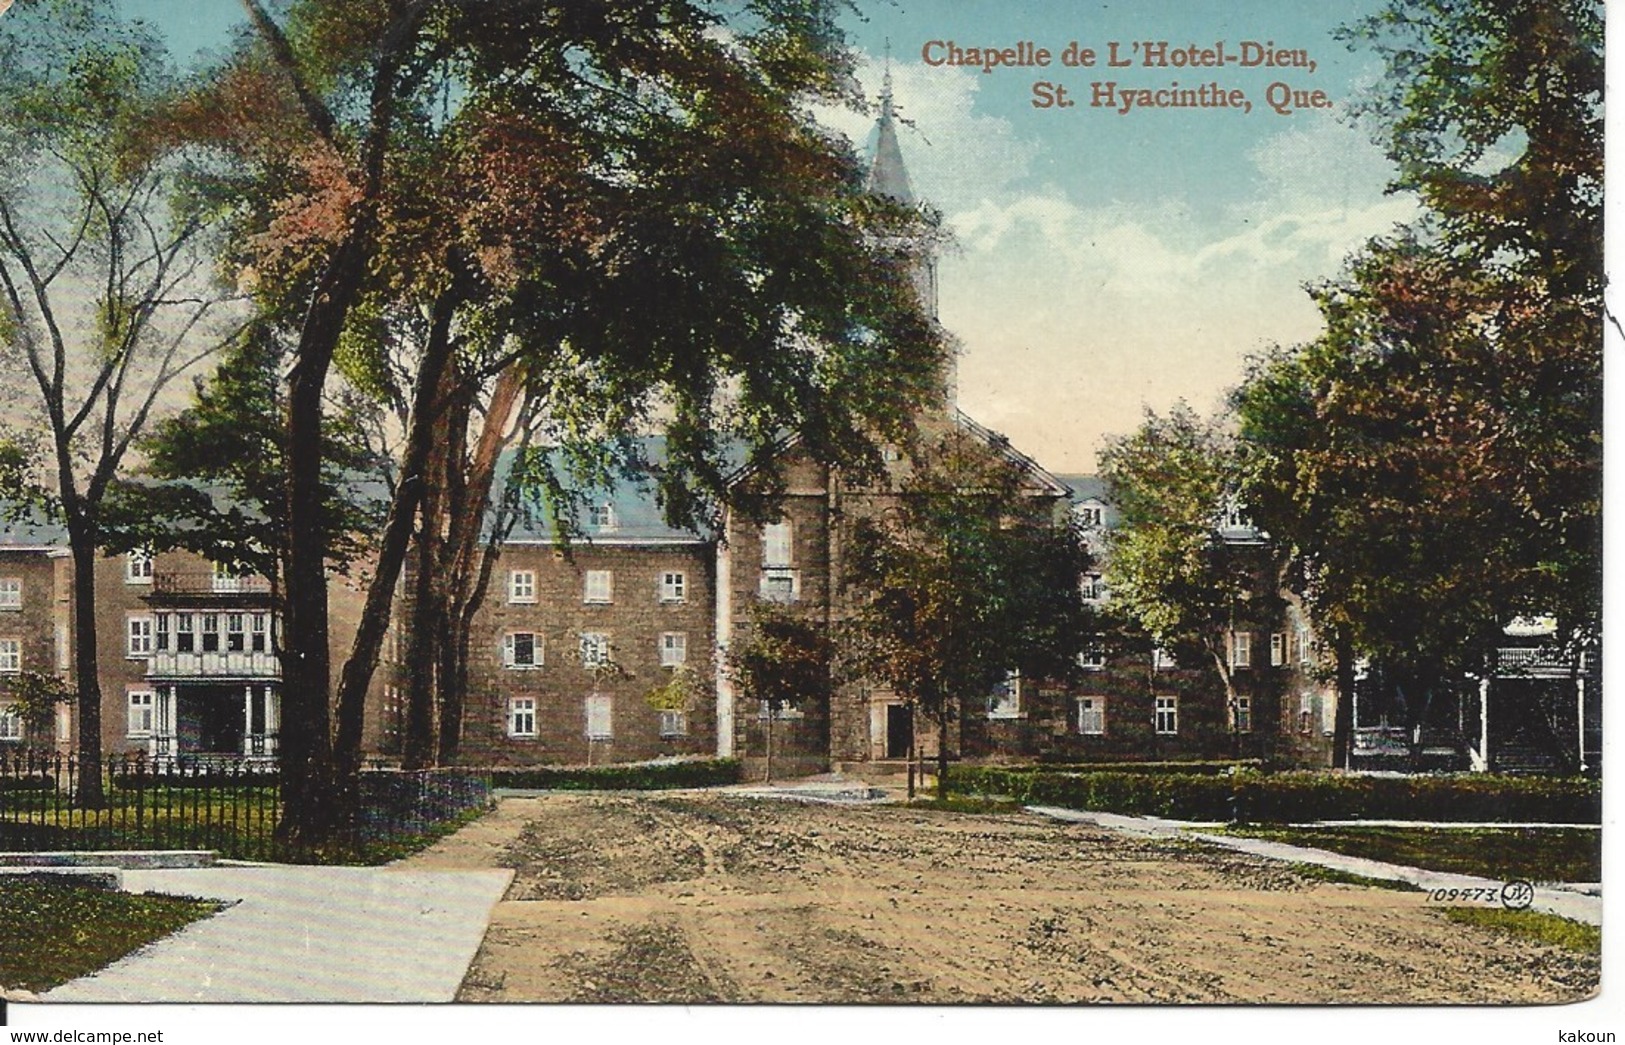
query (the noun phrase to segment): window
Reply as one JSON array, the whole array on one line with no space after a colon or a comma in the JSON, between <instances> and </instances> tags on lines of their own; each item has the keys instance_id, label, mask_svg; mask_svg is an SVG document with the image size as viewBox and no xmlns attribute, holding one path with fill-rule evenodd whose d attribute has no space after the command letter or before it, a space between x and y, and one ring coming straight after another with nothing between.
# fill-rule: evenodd
<instances>
[{"instance_id":1,"label":"window","mask_svg":"<svg viewBox=\"0 0 1625 1045\"><path fill-rule=\"evenodd\" d=\"M507 729L510 737L536 737L536 702L534 698L516 698L509 699Z\"/></svg>"},{"instance_id":2,"label":"window","mask_svg":"<svg viewBox=\"0 0 1625 1045\"><path fill-rule=\"evenodd\" d=\"M155 616L155 634L154 649L161 652L166 652L171 649L170 628L171 616L167 613L160 613Z\"/></svg>"},{"instance_id":3,"label":"window","mask_svg":"<svg viewBox=\"0 0 1625 1045\"><path fill-rule=\"evenodd\" d=\"M1251 656L1250 651L1250 633L1244 632L1233 632L1231 636L1231 649L1230 664L1232 668L1246 668L1250 667Z\"/></svg>"},{"instance_id":4,"label":"window","mask_svg":"<svg viewBox=\"0 0 1625 1045\"><path fill-rule=\"evenodd\" d=\"M1177 664L1173 655L1170 651L1162 647L1156 647L1153 651L1153 670L1168 670L1176 668Z\"/></svg>"},{"instance_id":5,"label":"window","mask_svg":"<svg viewBox=\"0 0 1625 1045\"><path fill-rule=\"evenodd\" d=\"M128 618L127 658L141 658L150 656L153 650L153 620L151 616L143 615L133 615Z\"/></svg>"},{"instance_id":6,"label":"window","mask_svg":"<svg viewBox=\"0 0 1625 1045\"><path fill-rule=\"evenodd\" d=\"M1251 701L1249 696L1238 696L1235 700L1232 712L1234 730L1238 733L1248 733L1252 732L1251 711Z\"/></svg>"},{"instance_id":7,"label":"window","mask_svg":"<svg viewBox=\"0 0 1625 1045\"><path fill-rule=\"evenodd\" d=\"M1299 732L1304 735L1309 735L1312 731L1312 714L1310 709L1306 708L1300 710L1299 719Z\"/></svg>"},{"instance_id":8,"label":"window","mask_svg":"<svg viewBox=\"0 0 1625 1045\"><path fill-rule=\"evenodd\" d=\"M996 684L988 697L987 713L989 718L1015 718L1020 716L1020 671L1009 671L1001 681Z\"/></svg>"},{"instance_id":9,"label":"window","mask_svg":"<svg viewBox=\"0 0 1625 1045\"><path fill-rule=\"evenodd\" d=\"M125 583L130 584L151 584L153 576L153 558L150 549L137 549L129 552L126 557L125 566Z\"/></svg>"},{"instance_id":10,"label":"window","mask_svg":"<svg viewBox=\"0 0 1625 1045\"><path fill-rule=\"evenodd\" d=\"M253 652L265 652L268 647L268 616L263 613L256 613L251 616L251 648Z\"/></svg>"},{"instance_id":11,"label":"window","mask_svg":"<svg viewBox=\"0 0 1625 1045\"><path fill-rule=\"evenodd\" d=\"M1094 601L1104 598L1105 590L1102 575L1097 572L1083 575L1080 585L1081 594L1084 599Z\"/></svg>"},{"instance_id":12,"label":"window","mask_svg":"<svg viewBox=\"0 0 1625 1045\"><path fill-rule=\"evenodd\" d=\"M799 577L796 570L782 567L766 567L763 571L759 589L759 597L765 601L789 603L799 599Z\"/></svg>"},{"instance_id":13,"label":"window","mask_svg":"<svg viewBox=\"0 0 1625 1045\"><path fill-rule=\"evenodd\" d=\"M1270 665L1275 666L1281 666L1287 663L1287 635L1283 632L1271 634L1270 641Z\"/></svg>"},{"instance_id":14,"label":"window","mask_svg":"<svg viewBox=\"0 0 1625 1045\"><path fill-rule=\"evenodd\" d=\"M616 528L616 518L613 506L608 503L600 503L589 506L589 525L593 528L600 531L608 531Z\"/></svg>"},{"instance_id":15,"label":"window","mask_svg":"<svg viewBox=\"0 0 1625 1045\"><path fill-rule=\"evenodd\" d=\"M181 653L189 653L194 652L195 645L194 624L194 615L189 613L177 613L176 618L176 652Z\"/></svg>"},{"instance_id":16,"label":"window","mask_svg":"<svg viewBox=\"0 0 1625 1045\"><path fill-rule=\"evenodd\" d=\"M23 728L22 717L15 707L9 705L0 707L0 741L21 741L23 737Z\"/></svg>"},{"instance_id":17,"label":"window","mask_svg":"<svg viewBox=\"0 0 1625 1045\"><path fill-rule=\"evenodd\" d=\"M1162 735L1175 735L1178 731L1177 715L1178 711L1178 698L1174 696L1157 696L1155 700L1155 716L1154 725L1156 733Z\"/></svg>"},{"instance_id":18,"label":"window","mask_svg":"<svg viewBox=\"0 0 1625 1045\"><path fill-rule=\"evenodd\" d=\"M0 638L0 673L14 674L21 672L21 643L19 638Z\"/></svg>"},{"instance_id":19,"label":"window","mask_svg":"<svg viewBox=\"0 0 1625 1045\"><path fill-rule=\"evenodd\" d=\"M1078 655L1079 666L1088 670L1100 670L1106 666L1106 653L1105 648L1098 636L1090 636L1085 641L1083 650Z\"/></svg>"},{"instance_id":20,"label":"window","mask_svg":"<svg viewBox=\"0 0 1625 1045\"><path fill-rule=\"evenodd\" d=\"M1105 731L1105 698L1098 696L1078 698L1078 718L1077 723L1079 733L1086 735L1103 735Z\"/></svg>"},{"instance_id":21,"label":"window","mask_svg":"<svg viewBox=\"0 0 1625 1045\"><path fill-rule=\"evenodd\" d=\"M71 648L68 625L64 622L58 621L55 627L55 634L58 671L66 673L70 668Z\"/></svg>"},{"instance_id":22,"label":"window","mask_svg":"<svg viewBox=\"0 0 1625 1045\"><path fill-rule=\"evenodd\" d=\"M661 573L660 596L660 602L683 602L686 598L686 574L681 571L665 571Z\"/></svg>"},{"instance_id":23,"label":"window","mask_svg":"<svg viewBox=\"0 0 1625 1045\"><path fill-rule=\"evenodd\" d=\"M686 713L679 710L662 710L660 714L659 729L661 738L683 737L687 735Z\"/></svg>"},{"instance_id":24,"label":"window","mask_svg":"<svg viewBox=\"0 0 1625 1045\"><path fill-rule=\"evenodd\" d=\"M607 740L612 738L612 698L606 695L594 694L587 697L585 702L586 720L586 732L589 740Z\"/></svg>"},{"instance_id":25,"label":"window","mask_svg":"<svg viewBox=\"0 0 1625 1045\"><path fill-rule=\"evenodd\" d=\"M1309 665L1313 658L1313 644L1311 635L1307 628L1301 627L1297 629L1298 657L1300 664Z\"/></svg>"},{"instance_id":26,"label":"window","mask_svg":"<svg viewBox=\"0 0 1625 1045\"><path fill-rule=\"evenodd\" d=\"M582 666L589 669L607 666L610 661L610 649L608 636L604 633L590 632L582 632L579 639L579 647Z\"/></svg>"},{"instance_id":27,"label":"window","mask_svg":"<svg viewBox=\"0 0 1625 1045\"><path fill-rule=\"evenodd\" d=\"M22 580L18 578L0 578L0 610L17 610L22 608Z\"/></svg>"},{"instance_id":28,"label":"window","mask_svg":"<svg viewBox=\"0 0 1625 1045\"><path fill-rule=\"evenodd\" d=\"M226 614L227 622L226 645L228 652L243 652L246 646L244 626L244 615L238 611Z\"/></svg>"},{"instance_id":29,"label":"window","mask_svg":"<svg viewBox=\"0 0 1625 1045\"><path fill-rule=\"evenodd\" d=\"M127 732L130 737L147 737L153 733L154 713L154 693L150 691L129 691L128 702Z\"/></svg>"},{"instance_id":30,"label":"window","mask_svg":"<svg viewBox=\"0 0 1625 1045\"><path fill-rule=\"evenodd\" d=\"M791 523L782 520L766 525L763 530L763 564L767 567L789 567L793 564L792 553L793 535Z\"/></svg>"},{"instance_id":31,"label":"window","mask_svg":"<svg viewBox=\"0 0 1625 1045\"><path fill-rule=\"evenodd\" d=\"M509 602L513 604L532 604L536 602L536 585L535 570L514 570L509 572Z\"/></svg>"},{"instance_id":32,"label":"window","mask_svg":"<svg viewBox=\"0 0 1625 1045\"><path fill-rule=\"evenodd\" d=\"M659 647L659 660L662 667L676 667L686 663L686 633L674 632L668 632L660 634Z\"/></svg>"},{"instance_id":33,"label":"window","mask_svg":"<svg viewBox=\"0 0 1625 1045\"><path fill-rule=\"evenodd\" d=\"M525 669L540 667L543 662L543 647L540 637L534 632L524 631L522 632L509 632L504 636L503 663L506 668Z\"/></svg>"},{"instance_id":34,"label":"window","mask_svg":"<svg viewBox=\"0 0 1625 1045\"><path fill-rule=\"evenodd\" d=\"M1104 509L1098 505L1078 505L1075 509L1076 516L1080 525L1091 528L1098 528L1104 525Z\"/></svg>"},{"instance_id":35,"label":"window","mask_svg":"<svg viewBox=\"0 0 1625 1045\"><path fill-rule=\"evenodd\" d=\"M613 572L608 570L588 570L585 575L584 602L589 603L606 604L612 602L613 584Z\"/></svg>"},{"instance_id":36,"label":"window","mask_svg":"<svg viewBox=\"0 0 1625 1045\"><path fill-rule=\"evenodd\" d=\"M202 617L202 648L204 652L218 652L220 646L219 615L215 613L204 613Z\"/></svg>"}]
</instances>

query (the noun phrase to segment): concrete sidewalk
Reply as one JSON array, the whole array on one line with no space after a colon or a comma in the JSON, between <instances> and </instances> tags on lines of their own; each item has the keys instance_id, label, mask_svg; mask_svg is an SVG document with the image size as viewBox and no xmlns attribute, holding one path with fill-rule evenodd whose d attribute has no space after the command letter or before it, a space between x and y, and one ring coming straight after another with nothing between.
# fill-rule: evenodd
<instances>
[{"instance_id":1,"label":"concrete sidewalk","mask_svg":"<svg viewBox=\"0 0 1625 1045\"><path fill-rule=\"evenodd\" d=\"M1363 877L1408 883L1422 890L1451 889L1502 889L1503 881L1442 872L1382 862L1323 850L1252 838L1207 833L1199 829L1214 826L1148 817L1141 817L1049 807L1030 806L1029 810L1064 821L1090 824L1107 829L1146 836L1188 838L1271 859L1315 865ZM1537 885L1529 909L1542 911L1592 925L1601 925L1602 913L1600 890L1590 883Z\"/></svg>"},{"instance_id":2,"label":"concrete sidewalk","mask_svg":"<svg viewBox=\"0 0 1625 1045\"><path fill-rule=\"evenodd\" d=\"M214 1003L335 1002L363 1003L452 1001L483 939L492 910L513 878L512 870L427 872L376 868L253 865L183 870L124 871L125 889L232 901L232 906L93 974L42 994L43 1001Z\"/></svg>"}]
</instances>

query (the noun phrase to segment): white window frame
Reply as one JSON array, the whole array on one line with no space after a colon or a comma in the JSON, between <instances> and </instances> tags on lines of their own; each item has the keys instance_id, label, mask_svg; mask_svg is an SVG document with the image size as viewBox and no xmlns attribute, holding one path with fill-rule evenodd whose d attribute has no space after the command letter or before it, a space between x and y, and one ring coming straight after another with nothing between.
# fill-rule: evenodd
<instances>
[{"instance_id":1,"label":"white window frame","mask_svg":"<svg viewBox=\"0 0 1625 1045\"><path fill-rule=\"evenodd\" d=\"M1277 667L1285 665L1288 661L1287 638L1287 632L1275 632L1270 635L1270 666Z\"/></svg>"},{"instance_id":2,"label":"white window frame","mask_svg":"<svg viewBox=\"0 0 1625 1045\"><path fill-rule=\"evenodd\" d=\"M149 614L130 614L127 618L127 644L126 655L127 659L145 659L152 655L154 648L154 617Z\"/></svg>"},{"instance_id":3,"label":"white window frame","mask_svg":"<svg viewBox=\"0 0 1625 1045\"><path fill-rule=\"evenodd\" d=\"M590 505L588 509L588 526L600 532L608 532L617 529L616 512L612 503L604 502Z\"/></svg>"},{"instance_id":4,"label":"white window frame","mask_svg":"<svg viewBox=\"0 0 1625 1045\"><path fill-rule=\"evenodd\" d=\"M21 639L16 637L0 637L0 674L19 674L22 669L22 646Z\"/></svg>"},{"instance_id":5,"label":"white window frame","mask_svg":"<svg viewBox=\"0 0 1625 1045\"><path fill-rule=\"evenodd\" d=\"M152 736L154 732L156 699L155 691L149 690L131 689L127 693L127 736L131 738L143 738Z\"/></svg>"},{"instance_id":6,"label":"white window frame","mask_svg":"<svg viewBox=\"0 0 1625 1045\"><path fill-rule=\"evenodd\" d=\"M1178 734L1178 695L1157 695L1155 699L1154 722L1154 730L1157 735L1172 736Z\"/></svg>"},{"instance_id":7,"label":"white window frame","mask_svg":"<svg viewBox=\"0 0 1625 1045\"><path fill-rule=\"evenodd\" d=\"M765 524L762 530L762 542L763 566L769 568L790 568L794 566L794 526L788 519L781 519L772 523Z\"/></svg>"},{"instance_id":8,"label":"white window frame","mask_svg":"<svg viewBox=\"0 0 1625 1045\"><path fill-rule=\"evenodd\" d=\"M251 613L250 618L250 632L249 647L252 652L268 652L270 645L270 631L269 614L263 613Z\"/></svg>"},{"instance_id":9,"label":"white window frame","mask_svg":"<svg viewBox=\"0 0 1625 1045\"><path fill-rule=\"evenodd\" d=\"M175 617L175 653L198 653L198 646L196 636L194 614L189 612L176 612ZM184 636L187 649L182 649Z\"/></svg>"},{"instance_id":10,"label":"white window frame","mask_svg":"<svg viewBox=\"0 0 1625 1045\"><path fill-rule=\"evenodd\" d=\"M0 610L18 611L22 609L23 601L23 580L19 577L0 577Z\"/></svg>"},{"instance_id":11,"label":"white window frame","mask_svg":"<svg viewBox=\"0 0 1625 1045\"><path fill-rule=\"evenodd\" d=\"M610 635L603 632L580 632L578 640L578 650L582 667L589 670L609 666L611 659Z\"/></svg>"},{"instance_id":12,"label":"white window frame","mask_svg":"<svg viewBox=\"0 0 1625 1045\"><path fill-rule=\"evenodd\" d=\"M663 738L687 737L688 733L686 712L681 710L661 709L659 717L659 735Z\"/></svg>"},{"instance_id":13,"label":"white window frame","mask_svg":"<svg viewBox=\"0 0 1625 1045\"><path fill-rule=\"evenodd\" d=\"M1232 669L1251 669L1251 633L1246 631L1233 631L1231 635L1230 650L1230 665Z\"/></svg>"},{"instance_id":14,"label":"white window frame","mask_svg":"<svg viewBox=\"0 0 1625 1045\"><path fill-rule=\"evenodd\" d=\"M764 601L783 603L791 603L799 601L801 589L799 571L791 567L773 566L764 566L759 586L759 597ZM786 580L790 583L786 591L779 582Z\"/></svg>"},{"instance_id":15,"label":"white window frame","mask_svg":"<svg viewBox=\"0 0 1625 1045\"><path fill-rule=\"evenodd\" d=\"M503 667L513 670L536 670L544 666L544 646L542 636L534 631L523 629L516 629L504 633L502 653ZM523 662L519 658L520 643L517 638L522 635L530 637L530 660Z\"/></svg>"},{"instance_id":16,"label":"white window frame","mask_svg":"<svg viewBox=\"0 0 1625 1045\"><path fill-rule=\"evenodd\" d=\"M586 735L589 740L613 740L613 697L606 694L590 694L584 700L585 728Z\"/></svg>"},{"instance_id":17,"label":"white window frame","mask_svg":"<svg viewBox=\"0 0 1625 1045\"><path fill-rule=\"evenodd\" d=\"M660 585L660 602L665 603L682 603L687 601L686 571L676 570L665 570L661 572Z\"/></svg>"},{"instance_id":18,"label":"white window frame","mask_svg":"<svg viewBox=\"0 0 1625 1045\"><path fill-rule=\"evenodd\" d=\"M1301 626L1297 630L1299 663L1306 666L1313 663L1313 639L1309 629Z\"/></svg>"},{"instance_id":19,"label":"white window frame","mask_svg":"<svg viewBox=\"0 0 1625 1045\"><path fill-rule=\"evenodd\" d=\"M229 611L225 614L226 620L225 642L224 649L228 652L245 652L247 648L247 634L245 628L244 612L238 611Z\"/></svg>"},{"instance_id":20,"label":"white window frame","mask_svg":"<svg viewBox=\"0 0 1625 1045\"><path fill-rule=\"evenodd\" d=\"M1098 695L1089 695L1077 698L1077 715L1076 724L1079 735L1094 736L1106 735L1106 697Z\"/></svg>"},{"instance_id":21,"label":"white window frame","mask_svg":"<svg viewBox=\"0 0 1625 1045\"><path fill-rule=\"evenodd\" d=\"M507 736L515 738L533 738L537 736L536 715L536 699L532 697L511 697L508 702L507 721Z\"/></svg>"},{"instance_id":22,"label":"white window frame","mask_svg":"<svg viewBox=\"0 0 1625 1045\"><path fill-rule=\"evenodd\" d=\"M1235 707L1233 713L1233 723L1236 733L1249 733L1253 732L1251 700L1250 696L1238 695L1235 700Z\"/></svg>"},{"instance_id":23,"label":"white window frame","mask_svg":"<svg viewBox=\"0 0 1625 1045\"><path fill-rule=\"evenodd\" d=\"M613 570L590 569L585 571L583 585L583 603L588 604L611 604L613 600Z\"/></svg>"},{"instance_id":24,"label":"white window frame","mask_svg":"<svg viewBox=\"0 0 1625 1045\"><path fill-rule=\"evenodd\" d=\"M1081 504L1075 507L1075 511L1079 524L1086 528L1098 528L1104 525L1104 507L1097 505L1089 505Z\"/></svg>"},{"instance_id":25,"label":"white window frame","mask_svg":"<svg viewBox=\"0 0 1625 1045\"><path fill-rule=\"evenodd\" d=\"M516 569L509 571L509 582L508 587L510 604L533 604L537 603L536 584L536 571L527 569Z\"/></svg>"},{"instance_id":26,"label":"white window frame","mask_svg":"<svg viewBox=\"0 0 1625 1045\"><path fill-rule=\"evenodd\" d=\"M1077 658L1079 667L1085 670L1092 671L1104 670L1107 665L1107 659L1105 647L1099 636L1088 636L1085 641L1083 650L1078 653Z\"/></svg>"},{"instance_id":27,"label":"white window frame","mask_svg":"<svg viewBox=\"0 0 1625 1045\"><path fill-rule=\"evenodd\" d=\"M153 581L153 555L150 549L133 549L125 556L125 583L132 585L151 585Z\"/></svg>"},{"instance_id":28,"label":"white window frame","mask_svg":"<svg viewBox=\"0 0 1625 1045\"><path fill-rule=\"evenodd\" d=\"M22 716L14 704L0 705L0 741L19 742L25 739Z\"/></svg>"},{"instance_id":29,"label":"white window frame","mask_svg":"<svg viewBox=\"0 0 1625 1045\"><path fill-rule=\"evenodd\" d=\"M1084 601L1097 602L1103 600L1105 596L1105 588L1103 574L1093 572L1084 574L1080 582L1080 592Z\"/></svg>"},{"instance_id":30,"label":"white window frame","mask_svg":"<svg viewBox=\"0 0 1625 1045\"><path fill-rule=\"evenodd\" d=\"M662 632L659 637L659 660L660 666L674 668L686 664L686 632Z\"/></svg>"}]
</instances>

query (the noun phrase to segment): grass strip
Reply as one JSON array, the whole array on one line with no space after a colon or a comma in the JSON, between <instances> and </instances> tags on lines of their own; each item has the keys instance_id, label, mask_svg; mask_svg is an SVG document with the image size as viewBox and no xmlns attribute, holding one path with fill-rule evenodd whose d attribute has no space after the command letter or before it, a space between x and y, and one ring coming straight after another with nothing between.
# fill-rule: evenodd
<instances>
[{"instance_id":1,"label":"grass strip","mask_svg":"<svg viewBox=\"0 0 1625 1045\"><path fill-rule=\"evenodd\" d=\"M1445 907L1443 912L1452 922L1500 931L1521 939L1589 955L1599 955L1601 946L1601 928L1544 912L1483 907Z\"/></svg>"},{"instance_id":2,"label":"grass strip","mask_svg":"<svg viewBox=\"0 0 1625 1045\"><path fill-rule=\"evenodd\" d=\"M0 985L40 992L96 971L126 955L222 908L217 902L152 894L133 894L69 884L34 882L14 878L0 883Z\"/></svg>"},{"instance_id":3,"label":"grass strip","mask_svg":"<svg viewBox=\"0 0 1625 1045\"><path fill-rule=\"evenodd\" d=\"M1248 826L1223 828L1225 833L1298 845L1401 865L1502 880L1522 879L1541 882L1595 882L1601 880L1601 839L1599 831L1569 828L1444 828L1366 827L1301 828Z\"/></svg>"}]
</instances>

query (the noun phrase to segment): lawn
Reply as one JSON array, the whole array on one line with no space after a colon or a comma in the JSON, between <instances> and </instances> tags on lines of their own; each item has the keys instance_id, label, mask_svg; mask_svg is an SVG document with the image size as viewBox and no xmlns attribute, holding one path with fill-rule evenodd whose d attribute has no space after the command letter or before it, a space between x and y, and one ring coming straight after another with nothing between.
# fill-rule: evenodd
<instances>
[{"instance_id":1,"label":"lawn","mask_svg":"<svg viewBox=\"0 0 1625 1045\"><path fill-rule=\"evenodd\" d=\"M217 902L158 895L133 894L75 885L11 880L0 883L0 985L40 992L96 971L135 950L221 909Z\"/></svg>"},{"instance_id":2,"label":"lawn","mask_svg":"<svg viewBox=\"0 0 1625 1045\"><path fill-rule=\"evenodd\" d=\"M1498 930L1516 937L1585 954L1599 955L1601 946L1601 928L1542 912L1473 907L1449 907L1443 913L1453 922Z\"/></svg>"},{"instance_id":3,"label":"lawn","mask_svg":"<svg viewBox=\"0 0 1625 1045\"><path fill-rule=\"evenodd\" d=\"M1522 879L1537 882L1596 882L1601 880L1601 831L1566 828L1442 828L1372 827L1299 828L1233 827L1224 830L1228 833L1310 847L1397 864L1501 880Z\"/></svg>"}]
</instances>

